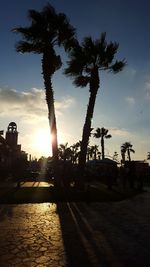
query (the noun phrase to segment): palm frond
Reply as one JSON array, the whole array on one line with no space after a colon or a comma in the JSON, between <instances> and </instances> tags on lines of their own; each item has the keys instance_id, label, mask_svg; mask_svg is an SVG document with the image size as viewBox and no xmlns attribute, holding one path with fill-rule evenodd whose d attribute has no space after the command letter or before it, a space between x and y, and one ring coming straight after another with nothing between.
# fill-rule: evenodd
<instances>
[{"instance_id":1,"label":"palm frond","mask_svg":"<svg viewBox=\"0 0 150 267\"><path fill-rule=\"evenodd\" d=\"M100 138L101 136L101 129L99 128L97 128L95 133L93 133L93 136L96 138Z\"/></svg>"},{"instance_id":2,"label":"palm frond","mask_svg":"<svg viewBox=\"0 0 150 267\"><path fill-rule=\"evenodd\" d=\"M130 148L130 152L135 153L135 150L134 150Z\"/></svg>"},{"instance_id":3,"label":"palm frond","mask_svg":"<svg viewBox=\"0 0 150 267\"><path fill-rule=\"evenodd\" d=\"M118 73L119 71L123 71L122 70L127 63L126 62L124 58L122 61L117 61L112 65L110 69L115 73Z\"/></svg>"},{"instance_id":4,"label":"palm frond","mask_svg":"<svg viewBox=\"0 0 150 267\"><path fill-rule=\"evenodd\" d=\"M86 87L89 82L90 82L90 78L87 76L78 76L74 79L73 83L75 86L80 87Z\"/></svg>"},{"instance_id":5,"label":"palm frond","mask_svg":"<svg viewBox=\"0 0 150 267\"><path fill-rule=\"evenodd\" d=\"M71 49L77 45L77 41L75 35L76 29L69 23L69 19L67 18L65 14L61 13L59 14L58 15L58 19L57 19L59 35L58 36L58 45L59 45L63 44L66 51L70 51Z\"/></svg>"},{"instance_id":6,"label":"palm frond","mask_svg":"<svg viewBox=\"0 0 150 267\"><path fill-rule=\"evenodd\" d=\"M112 135L110 134L108 135L106 135L105 138L108 139L112 137Z\"/></svg>"},{"instance_id":7,"label":"palm frond","mask_svg":"<svg viewBox=\"0 0 150 267\"><path fill-rule=\"evenodd\" d=\"M31 9L29 10L28 11L28 18L31 20L32 24L37 23L37 21L41 21L41 13L35 10Z\"/></svg>"},{"instance_id":8,"label":"palm frond","mask_svg":"<svg viewBox=\"0 0 150 267\"><path fill-rule=\"evenodd\" d=\"M105 52L105 59L104 66L107 65L105 66L109 66L110 62L111 64L113 60L119 46L119 44L115 42L114 43L110 42L107 46Z\"/></svg>"},{"instance_id":9,"label":"palm frond","mask_svg":"<svg viewBox=\"0 0 150 267\"><path fill-rule=\"evenodd\" d=\"M30 53L31 52L39 54L42 53L42 49L41 45L40 45L36 43L32 43L21 41L17 43L16 46L16 51L22 53L26 53L26 52Z\"/></svg>"}]
</instances>

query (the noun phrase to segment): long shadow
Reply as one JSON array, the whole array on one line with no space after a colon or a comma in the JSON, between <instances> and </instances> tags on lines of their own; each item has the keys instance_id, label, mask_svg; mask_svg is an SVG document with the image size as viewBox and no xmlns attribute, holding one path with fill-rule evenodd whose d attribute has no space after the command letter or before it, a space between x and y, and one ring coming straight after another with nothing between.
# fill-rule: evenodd
<instances>
[{"instance_id":1,"label":"long shadow","mask_svg":"<svg viewBox=\"0 0 150 267\"><path fill-rule=\"evenodd\" d=\"M61 228L62 232L62 236L65 248L68 264L69 267L86 266L86 267L97 266L97 267L101 266L106 267L110 266L102 249L96 241L96 239L94 236L94 232L92 232L90 225L86 223L86 221L83 217L82 211L80 209L80 203L62 203L57 203L57 210L60 220Z\"/></svg>"}]
</instances>

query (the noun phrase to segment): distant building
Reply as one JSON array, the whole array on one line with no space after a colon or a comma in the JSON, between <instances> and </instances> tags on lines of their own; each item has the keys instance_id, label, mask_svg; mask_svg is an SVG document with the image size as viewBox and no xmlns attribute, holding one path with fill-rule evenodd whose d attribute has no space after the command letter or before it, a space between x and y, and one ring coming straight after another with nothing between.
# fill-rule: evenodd
<instances>
[{"instance_id":1,"label":"distant building","mask_svg":"<svg viewBox=\"0 0 150 267\"><path fill-rule=\"evenodd\" d=\"M5 138L2 136L4 133L4 131L0 131L0 169L1 173L6 172L11 172L13 167L16 162L18 162L18 167L19 169L19 164L23 162L27 162L27 153L26 153L23 151L21 151L21 146L22 145L18 144L18 135L17 126L15 122L10 122L12 123L9 123L6 133Z\"/></svg>"}]
</instances>

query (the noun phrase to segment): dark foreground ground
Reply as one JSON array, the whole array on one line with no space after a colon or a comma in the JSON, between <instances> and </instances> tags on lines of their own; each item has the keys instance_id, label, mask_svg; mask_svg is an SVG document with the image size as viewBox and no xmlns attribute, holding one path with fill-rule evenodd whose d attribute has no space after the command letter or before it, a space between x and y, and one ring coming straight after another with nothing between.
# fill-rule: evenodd
<instances>
[{"instance_id":1,"label":"dark foreground ground","mask_svg":"<svg viewBox=\"0 0 150 267\"><path fill-rule=\"evenodd\" d=\"M150 266L150 190L140 195L134 197L130 199L119 202L112 202L102 203L94 202L90 203L82 202L59 202L54 204L50 203L32 204L0 204L0 266L3 267L13 266L18 267L46 267L44 266L65 267L85 267L92 266L103 267L111 266L115 267L122 266L129 267L142 266Z\"/></svg>"}]
</instances>

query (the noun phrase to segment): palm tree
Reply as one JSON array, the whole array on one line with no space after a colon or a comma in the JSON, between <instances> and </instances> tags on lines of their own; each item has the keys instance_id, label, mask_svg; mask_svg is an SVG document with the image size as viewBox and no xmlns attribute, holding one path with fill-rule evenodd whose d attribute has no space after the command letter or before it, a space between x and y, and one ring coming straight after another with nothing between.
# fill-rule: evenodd
<instances>
[{"instance_id":1,"label":"palm tree","mask_svg":"<svg viewBox=\"0 0 150 267\"><path fill-rule=\"evenodd\" d=\"M150 160L150 152L148 152L147 156L147 160Z\"/></svg>"},{"instance_id":2,"label":"palm tree","mask_svg":"<svg viewBox=\"0 0 150 267\"><path fill-rule=\"evenodd\" d=\"M73 164L77 163L79 157L81 144L81 143L80 139L79 141L71 146L72 152L72 162Z\"/></svg>"},{"instance_id":3,"label":"palm tree","mask_svg":"<svg viewBox=\"0 0 150 267\"><path fill-rule=\"evenodd\" d=\"M128 160L131 161L131 155L130 154L131 152L134 153L136 152L132 149L133 145L129 142L124 142L126 143L122 144L121 149L121 153L124 159L125 162L125 155L127 152L128 158Z\"/></svg>"},{"instance_id":4,"label":"palm tree","mask_svg":"<svg viewBox=\"0 0 150 267\"><path fill-rule=\"evenodd\" d=\"M96 138L100 138L101 140L101 145L102 155L102 159L106 158L105 157L104 148L104 138L108 139L112 137L109 133L108 135L108 131L110 130L104 128L104 127L100 128L97 128L95 133L92 135Z\"/></svg>"},{"instance_id":5,"label":"palm tree","mask_svg":"<svg viewBox=\"0 0 150 267\"><path fill-rule=\"evenodd\" d=\"M67 161L65 160L70 160L72 157L72 151L70 147L68 147L68 143L64 144L60 144L59 147L58 151L60 152L58 152L60 159L61 159L65 162Z\"/></svg>"},{"instance_id":6,"label":"palm tree","mask_svg":"<svg viewBox=\"0 0 150 267\"><path fill-rule=\"evenodd\" d=\"M105 70L111 72L116 73L122 70L125 65L124 61L114 61L114 57L118 49L118 43L114 42L114 43L111 42L107 45L106 38L106 33L102 33L99 39L94 41L91 37L85 37L81 45L76 45L69 53L70 59L68 62L68 66L65 70L65 74L74 78L74 84L78 87L84 87L89 85L89 89L90 95L89 102L87 107L87 111L82 135L81 151L79 161L79 172L81 178L84 171L86 159L87 148L91 131L91 126L96 98L97 94L100 84L99 71Z\"/></svg>"},{"instance_id":7,"label":"palm tree","mask_svg":"<svg viewBox=\"0 0 150 267\"><path fill-rule=\"evenodd\" d=\"M113 160L116 161L118 161L118 156L119 156L117 152L115 151L113 156Z\"/></svg>"},{"instance_id":8,"label":"palm tree","mask_svg":"<svg viewBox=\"0 0 150 267\"><path fill-rule=\"evenodd\" d=\"M52 78L54 74L61 66L61 60L60 56L56 54L55 47L58 46L63 45L66 50L71 49L71 45L73 46L75 39L74 40L75 29L70 25L68 20L65 14L61 13L57 14L54 8L48 3L41 12L33 10L29 10L29 18L31 21L31 25L28 27L22 27L14 28L13 31L22 35L23 41L18 42L16 46L17 52L26 53L26 52L30 53L31 52L37 54L42 54L42 61L41 59L42 67L42 71L45 89L46 98L46 102L48 107L48 115L50 127L52 138L52 152L54 163L54 169L57 170L58 150L57 132L55 111L54 102L54 93L52 85ZM59 183L58 178L55 177L55 185L57 186ZM55 171L55 176L57 176L56 173Z\"/></svg>"},{"instance_id":9,"label":"palm tree","mask_svg":"<svg viewBox=\"0 0 150 267\"><path fill-rule=\"evenodd\" d=\"M98 145L94 145L90 147L91 154L91 158L95 160L97 159L97 155L99 151L98 150Z\"/></svg>"}]
</instances>

